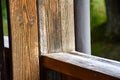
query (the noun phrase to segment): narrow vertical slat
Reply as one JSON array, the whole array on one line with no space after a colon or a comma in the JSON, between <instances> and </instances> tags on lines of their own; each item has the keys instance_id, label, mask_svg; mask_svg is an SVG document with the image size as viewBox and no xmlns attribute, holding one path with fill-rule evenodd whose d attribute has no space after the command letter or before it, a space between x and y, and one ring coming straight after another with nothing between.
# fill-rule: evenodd
<instances>
[{"instance_id":1,"label":"narrow vertical slat","mask_svg":"<svg viewBox=\"0 0 120 80\"><path fill-rule=\"evenodd\" d=\"M1 0L0 3L0 80L5 80L5 76L4 67L4 48L3 35L3 20L2 13L2 9Z\"/></svg>"},{"instance_id":2,"label":"narrow vertical slat","mask_svg":"<svg viewBox=\"0 0 120 80\"><path fill-rule=\"evenodd\" d=\"M13 75L13 80L39 80L39 49L38 42L39 44L38 37L38 30L37 13L37 9L36 0L9 0L9 4L10 24L11 43L12 53Z\"/></svg>"},{"instance_id":3,"label":"narrow vertical slat","mask_svg":"<svg viewBox=\"0 0 120 80\"><path fill-rule=\"evenodd\" d=\"M74 2L75 6L74 4L75 8L74 6L75 12L75 26L76 40L75 38L76 42L75 40L76 44L76 50L80 52L86 53L87 54L91 54L91 42L90 38L91 40L90 35L90 0L74 0L75 4Z\"/></svg>"},{"instance_id":4,"label":"narrow vertical slat","mask_svg":"<svg viewBox=\"0 0 120 80\"><path fill-rule=\"evenodd\" d=\"M74 13L73 0L39 0L39 15L40 31L40 42L41 50L42 54L54 52L62 52L73 51L75 50L74 37Z\"/></svg>"}]
</instances>

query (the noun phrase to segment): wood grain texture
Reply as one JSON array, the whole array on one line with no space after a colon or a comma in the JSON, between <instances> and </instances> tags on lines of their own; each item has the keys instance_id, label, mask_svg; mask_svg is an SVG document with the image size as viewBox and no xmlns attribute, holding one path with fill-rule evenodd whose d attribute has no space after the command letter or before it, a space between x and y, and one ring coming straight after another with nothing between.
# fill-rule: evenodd
<instances>
[{"instance_id":1,"label":"wood grain texture","mask_svg":"<svg viewBox=\"0 0 120 80\"><path fill-rule=\"evenodd\" d=\"M74 31L74 7L73 0L39 0L39 18L40 34L40 40L41 54L44 54L58 52L63 52L74 51L75 49ZM53 80L57 80L55 79L59 80L60 78L59 79L60 73L59 76L54 76L54 75L52 76L53 73L57 75L58 75L58 73L57 73L52 72L48 74L51 74L51 78L49 79ZM63 79L65 80L68 78Z\"/></svg>"},{"instance_id":2,"label":"wood grain texture","mask_svg":"<svg viewBox=\"0 0 120 80\"><path fill-rule=\"evenodd\" d=\"M10 22L11 35L12 51L12 55L13 71L13 80L39 80L39 59L38 36L38 30L37 13L36 0L9 0Z\"/></svg>"},{"instance_id":3,"label":"wood grain texture","mask_svg":"<svg viewBox=\"0 0 120 80\"><path fill-rule=\"evenodd\" d=\"M76 52L72 52L70 53L60 53L48 54L44 54L42 57L44 67L57 71L70 76L83 80L120 80L120 62L115 61L106 59L93 56L84 54L82 53ZM74 78L73 80L75 80Z\"/></svg>"},{"instance_id":4,"label":"wood grain texture","mask_svg":"<svg viewBox=\"0 0 120 80\"><path fill-rule=\"evenodd\" d=\"M39 0L39 20L40 26L39 24L40 28L40 42L41 50L42 54L54 52L61 52L74 51L75 46L74 39L74 19L73 0Z\"/></svg>"}]
</instances>

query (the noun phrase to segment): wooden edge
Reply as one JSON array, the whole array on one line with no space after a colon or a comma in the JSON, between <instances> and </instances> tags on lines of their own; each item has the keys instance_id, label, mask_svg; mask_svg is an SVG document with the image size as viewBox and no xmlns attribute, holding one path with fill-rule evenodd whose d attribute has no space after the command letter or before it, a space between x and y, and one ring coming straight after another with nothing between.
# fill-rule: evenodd
<instances>
[{"instance_id":1,"label":"wooden edge","mask_svg":"<svg viewBox=\"0 0 120 80\"><path fill-rule=\"evenodd\" d=\"M72 52L68 53L57 53L49 54L45 54L41 56L42 61L42 65L45 67L59 72L70 76L84 80L120 80L120 62L110 60L106 59L93 56L89 55L86 55L82 53L76 52Z\"/></svg>"}]
</instances>

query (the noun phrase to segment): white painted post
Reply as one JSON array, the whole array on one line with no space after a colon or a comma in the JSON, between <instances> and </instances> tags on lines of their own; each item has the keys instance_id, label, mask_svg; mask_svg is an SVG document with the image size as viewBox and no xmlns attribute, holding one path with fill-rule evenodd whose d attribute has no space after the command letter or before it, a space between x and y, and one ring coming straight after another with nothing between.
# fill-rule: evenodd
<instances>
[{"instance_id":1,"label":"white painted post","mask_svg":"<svg viewBox=\"0 0 120 80\"><path fill-rule=\"evenodd\" d=\"M87 54L91 54L91 47L90 32L90 0L75 0L75 24L76 30L75 28L76 32L75 30L76 34L76 50L80 52L83 52Z\"/></svg>"},{"instance_id":2,"label":"white painted post","mask_svg":"<svg viewBox=\"0 0 120 80\"><path fill-rule=\"evenodd\" d=\"M4 36L4 46L5 48L9 48L9 40L8 36Z\"/></svg>"}]
</instances>

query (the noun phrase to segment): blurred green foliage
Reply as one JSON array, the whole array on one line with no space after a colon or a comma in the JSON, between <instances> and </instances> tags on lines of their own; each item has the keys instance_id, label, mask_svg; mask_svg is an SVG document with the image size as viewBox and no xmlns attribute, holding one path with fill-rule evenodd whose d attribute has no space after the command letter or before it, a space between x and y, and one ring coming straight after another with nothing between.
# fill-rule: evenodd
<instances>
[{"instance_id":1,"label":"blurred green foliage","mask_svg":"<svg viewBox=\"0 0 120 80\"><path fill-rule=\"evenodd\" d=\"M91 21L91 30L96 27L97 27L106 22L106 13L105 4L104 0L91 0L90 3L90 11L91 9L90 13L91 19L90 17Z\"/></svg>"},{"instance_id":2,"label":"blurred green foliage","mask_svg":"<svg viewBox=\"0 0 120 80\"><path fill-rule=\"evenodd\" d=\"M3 19L3 23L4 35L7 36L8 35L8 31L7 20L7 12L6 8L7 10L6 5L6 0L2 0L2 11Z\"/></svg>"},{"instance_id":3,"label":"blurred green foliage","mask_svg":"<svg viewBox=\"0 0 120 80\"><path fill-rule=\"evenodd\" d=\"M6 4L6 0L2 0L2 12L4 19L7 19L7 15Z\"/></svg>"},{"instance_id":4,"label":"blurred green foliage","mask_svg":"<svg viewBox=\"0 0 120 80\"><path fill-rule=\"evenodd\" d=\"M120 52L119 54L120 50L120 43L112 42L110 39L106 38L106 26L107 28L106 24L107 20L106 14L105 3L104 1L106 0L91 0L90 3L91 1L90 6L91 6L90 10L92 11L90 11L91 15L90 13L91 19L90 17L91 21L91 34L92 38L91 36L92 42L92 47L91 45L92 49L92 55L98 56L111 59L120 61Z\"/></svg>"},{"instance_id":5,"label":"blurred green foliage","mask_svg":"<svg viewBox=\"0 0 120 80\"><path fill-rule=\"evenodd\" d=\"M92 55L93 55L106 58L115 60L120 61L120 43L116 43L106 42L100 41L102 42L98 41L100 42L94 42L92 45Z\"/></svg>"},{"instance_id":6,"label":"blurred green foliage","mask_svg":"<svg viewBox=\"0 0 120 80\"><path fill-rule=\"evenodd\" d=\"M91 18L91 30L92 30L96 27L97 27L106 22L106 12L105 7L104 0L91 0L90 3L90 8L91 12L90 10L91 15L90 13L91 17L90 20ZM8 35L7 22L7 15L6 4L6 0L2 0L2 7L3 19L4 31L4 35Z\"/></svg>"},{"instance_id":7,"label":"blurred green foliage","mask_svg":"<svg viewBox=\"0 0 120 80\"><path fill-rule=\"evenodd\" d=\"M90 15L91 29L92 42L97 41L97 42L100 41L104 40L105 36L106 26L107 18L106 11L105 0L90 0Z\"/></svg>"}]
</instances>

